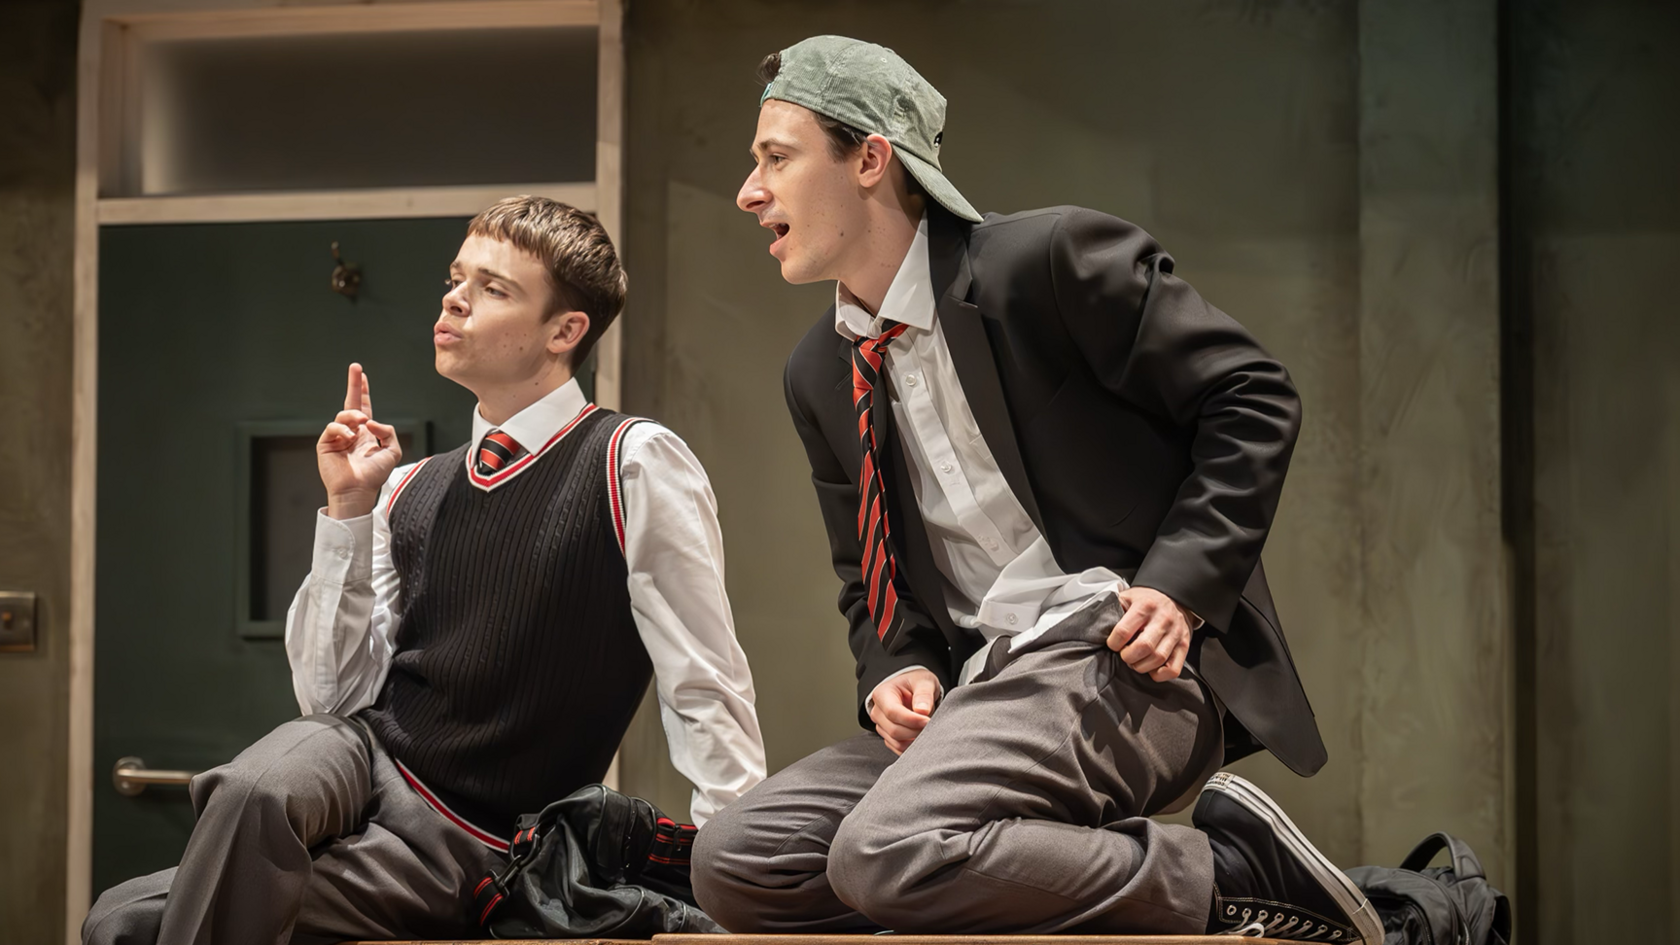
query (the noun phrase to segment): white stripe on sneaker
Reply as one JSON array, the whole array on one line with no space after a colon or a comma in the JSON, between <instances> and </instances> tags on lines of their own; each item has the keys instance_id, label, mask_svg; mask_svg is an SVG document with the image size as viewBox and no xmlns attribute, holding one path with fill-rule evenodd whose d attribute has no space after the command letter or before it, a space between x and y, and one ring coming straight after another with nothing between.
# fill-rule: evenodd
<instances>
[{"instance_id":1,"label":"white stripe on sneaker","mask_svg":"<svg viewBox=\"0 0 1680 945\"><path fill-rule=\"evenodd\" d=\"M1281 808L1256 786L1244 779L1228 772L1218 772L1210 779L1203 790L1217 790L1240 804L1269 825L1275 836L1303 862L1312 868L1320 883L1330 894L1338 906L1349 918L1365 945L1383 945L1383 929L1368 899L1348 877L1317 850Z\"/></svg>"}]
</instances>

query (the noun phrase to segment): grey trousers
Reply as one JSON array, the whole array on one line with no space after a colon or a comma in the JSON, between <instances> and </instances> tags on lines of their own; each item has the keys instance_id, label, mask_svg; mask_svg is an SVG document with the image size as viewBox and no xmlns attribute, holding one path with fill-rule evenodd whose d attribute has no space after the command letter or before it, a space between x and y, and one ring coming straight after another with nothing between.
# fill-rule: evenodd
<instances>
[{"instance_id":1,"label":"grey trousers","mask_svg":"<svg viewBox=\"0 0 1680 945\"><path fill-rule=\"evenodd\" d=\"M90 945L257 945L371 939L476 937L480 934L469 916L471 885L503 859L430 807L411 788L377 740L356 722L323 714L284 723L227 764L198 775L189 786L198 819L179 867L122 883L101 895L83 925L82 940Z\"/></svg>"},{"instance_id":2,"label":"grey trousers","mask_svg":"<svg viewBox=\"0 0 1680 945\"><path fill-rule=\"evenodd\" d=\"M897 758L876 735L861 735L827 748L783 770L723 810L699 832L694 850L693 884L700 905L724 927L735 933L866 932L885 928L905 933L1203 934L1212 901L1212 855L1204 835L1190 827L1154 822L1147 815L1185 807L1224 760L1220 717L1205 687L1189 676L1160 684L1130 669L1104 642L1121 614L1116 597L1105 594L1013 654L1001 643L976 681L950 692L920 736Z\"/></svg>"}]
</instances>

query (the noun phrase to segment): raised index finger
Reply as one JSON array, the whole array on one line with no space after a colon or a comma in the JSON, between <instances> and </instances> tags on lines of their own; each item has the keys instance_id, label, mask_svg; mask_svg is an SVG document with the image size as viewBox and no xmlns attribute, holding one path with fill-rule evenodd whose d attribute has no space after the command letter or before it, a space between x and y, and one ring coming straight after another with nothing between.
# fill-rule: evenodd
<instances>
[{"instance_id":1,"label":"raised index finger","mask_svg":"<svg viewBox=\"0 0 1680 945\"><path fill-rule=\"evenodd\" d=\"M363 411L363 396L365 385L361 365L353 362L348 368L347 388L344 409Z\"/></svg>"}]
</instances>

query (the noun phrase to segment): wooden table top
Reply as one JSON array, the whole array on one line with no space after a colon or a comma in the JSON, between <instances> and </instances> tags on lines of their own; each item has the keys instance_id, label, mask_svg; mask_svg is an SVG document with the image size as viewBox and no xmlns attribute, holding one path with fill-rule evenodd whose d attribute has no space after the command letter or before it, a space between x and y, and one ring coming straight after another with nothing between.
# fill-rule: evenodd
<instances>
[{"instance_id":1,"label":"wooden table top","mask_svg":"<svg viewBox=\"0 0 1680 945\"><path fill-rule=\"evenodd\" d=\"M654 945L808 945L972 945L1230 945L1237 940L1219 935L654 935ZM529 945L648 945L646 938L521 938ZM442 942L344 942L343 945L496 945L507 940L474 940L451 938ZM1277 938L1242 938L1243 945L1288 945Z\"/></svg>"}]
</instances>

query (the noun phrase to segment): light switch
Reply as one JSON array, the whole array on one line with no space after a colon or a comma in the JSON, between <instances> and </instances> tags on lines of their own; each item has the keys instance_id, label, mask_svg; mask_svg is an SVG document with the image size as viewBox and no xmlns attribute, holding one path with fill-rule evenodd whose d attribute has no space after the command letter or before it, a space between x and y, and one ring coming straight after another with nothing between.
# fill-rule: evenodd
<instances>
[{"instance_id":1,"label":"light switch","mask_svg":"<svg viewBox=\"0 0 1680 945\"><path fill-rule=\"evenodd\" d=\"M22 652L33 651L36 645L35 626L35 613L36 595L32 592L0 591L0 652Z\"/></svg>"}]
</instances>

